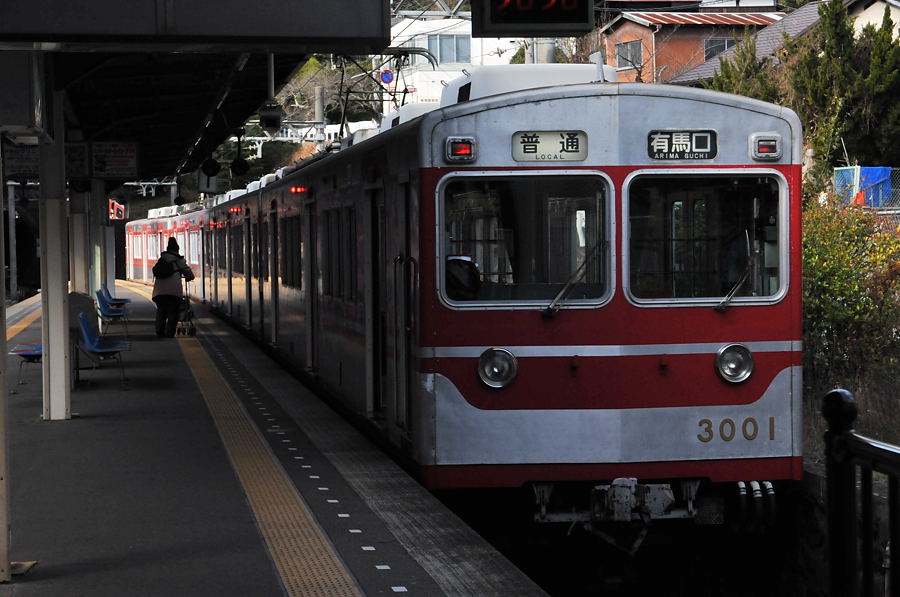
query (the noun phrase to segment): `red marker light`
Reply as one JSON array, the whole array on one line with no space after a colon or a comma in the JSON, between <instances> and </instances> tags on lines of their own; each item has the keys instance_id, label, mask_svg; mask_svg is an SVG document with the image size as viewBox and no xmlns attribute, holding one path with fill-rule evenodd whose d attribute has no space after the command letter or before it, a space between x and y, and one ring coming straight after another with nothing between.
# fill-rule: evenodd
<instances>
[{"instance_id":1,"label":"red marker light","mask_svg":"<svg viewBox=\"0 0 900 597\"><path fill-rule=\"evenodd\" d=\"M750 150L751 158L760 161L775 161L781 158L784 150L780 134L769 132L764 132L751 135L750 140Z\"/></svg>"},{"instance_id":2,"label":"red marker light","mask_svg":"<svg viewBox=\"0 0 900 597\"><path fill-rule=\"evenodd\" d=\"M448 162L471 162L475 161L476 157L475 139L471 137L451 137L446 140L445 148L446 152L445 157Z\"/></svg>"},{"instance_id":3,"label":"red marker light","mask_svg":"<svg viewBox=\"0 0 900 597\"><path fill-rule=\"evenodd\" d=\"M300 194L308 192L308 188L304 186L291 186L290 189L290 193L295 194Z\"/></svg>"},{"instance_id":4,"label":"red marker light","mask_svg":"<svg viewBox=\"0 0 900 597\"><path fill-rule=\"evenodd\" d=\"M237 206L233 206L228 209L229 213L233 213L237 214L241 213L242 209L241 207Z\"/></svg>"},{"instance_id":5,"label":"red marker light","mask_svg":"<svg viewBox=\"0 0 900 597\"><path fill-rule=\"evenodd\" d=\"M450 155L454 157L467 157L473 155L473 149L470 141L455 141L451 143Z\"/></svg>"}]
</instances>

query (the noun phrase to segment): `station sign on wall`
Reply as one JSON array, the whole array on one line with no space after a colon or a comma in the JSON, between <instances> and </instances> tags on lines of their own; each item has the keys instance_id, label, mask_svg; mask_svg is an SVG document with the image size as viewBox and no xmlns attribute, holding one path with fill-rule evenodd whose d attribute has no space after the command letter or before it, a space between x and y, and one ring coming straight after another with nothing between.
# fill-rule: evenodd
<instances>
[{"instance_id":1,"label":"station sign on wall","mask_svg":"<svg viewBox=\"0 0 900 597\"><path fill-rule=\"evenodd\" d=\"M92 177L102 179L133 179L138 177L138 144L131 142L98 142L92 143L74 142L65 144L66 176L70 179L86 179ZM36 145L20 145L4 142L2 148L3 171L4 179L17 181L38 180L40 176L40 147Z\"/></svg>"},{"instance_id":2,"label":"station sign on wall","mask_svg":"<svg viewBox=\"0 0 900 597\"><path fill-rule=\"evenodd\" d=\"M93 178L106 179L133 179L138 177L138 144L131 142L93 142L91 146L91 169Z\"/></svg>"},{"instance_id":3,"label":"station sign on wall","mask_svg":"<svg viewBox=\"0 0 900 597\"><path fill-rule=\"evenodd\" d=\"M389 44L390 4L383 0L270 0L92 0L88 2L61 2L57 0L1 0L0 5L0 42L47 42L96 47L103 44L138 51L141 45L149 51L157 51L161 47L175 47L197 52L215 52L242 47L259 50L285 48L293 53L309 51L339 51L347 53L375 53Z\"/></svg>"}]
</instances>

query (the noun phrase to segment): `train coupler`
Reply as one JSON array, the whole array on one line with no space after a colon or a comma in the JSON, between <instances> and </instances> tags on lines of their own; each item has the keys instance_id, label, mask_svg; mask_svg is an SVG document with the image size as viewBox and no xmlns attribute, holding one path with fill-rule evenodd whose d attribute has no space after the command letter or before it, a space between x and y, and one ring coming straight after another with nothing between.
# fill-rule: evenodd
<instances>
[{"instance_id":1,"label":"train coupler","mask_svg":"<svg viewBox=\"0 0 900 597\"><path fill-rule=\"evenodd\" d=\"M609 524L646 523L653 520L690 520L701 525L720 524L724 523L724 502L714 496L698 496L700 480L682 480L670 483L642 483L636 478L615 478L610 484L591 485L588 489L587 500L582 500L570 490L562 492L557 499L551 500L555 493L556 486L551 483L533 483L536 507L534 521L540 523L558 523L581 524L590 529Z\"/></svg>"},{"instance_id":2,"label":"train coupler","mask_svg":"<svg viewBox=\"0 0 900 597\"><path fill-rule=\"evenodd\" d=\"M616 478L608 485L598 485L593 488L591 495L591 504L592 520L600 522L628 522L646 517L652 519L679 517L685 516L673 516L673 507L676 501L671 484L665 483L654 483L648 484L638 483L637 478ZM687 510L692 509L692 499Z\"/></svg>"},{"instance_id":3,"label":"train coupler","mask_svg":"<svg viewBox=\"0 0 900 597\"><path fill-rule=\"evenodd\" d=\"M591 522L627 522L643 520L689 519L700 525L720 524L724 522L724 506L722 501L711 496L703 497L697 496L701 480L683 480L672 483L641 483L637 478L617 478L607 485L595 485L591 493Z\"/></svg>"}]
</instances>

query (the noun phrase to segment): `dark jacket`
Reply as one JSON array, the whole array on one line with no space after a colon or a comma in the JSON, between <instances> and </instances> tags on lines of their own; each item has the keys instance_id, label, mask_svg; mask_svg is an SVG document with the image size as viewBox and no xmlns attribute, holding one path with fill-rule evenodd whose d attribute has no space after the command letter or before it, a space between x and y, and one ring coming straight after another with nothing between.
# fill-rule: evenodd
<instances>
[{"instance_id":1,"label":"dark jacket","mask_svg":"<svg viewBox=\"0 0 900 597\"><path fill-rule=\"evenodd\" d=\"M176 270L174 274L165 278L155 278L154 283L152 296L166 295L179 297L183 297L182 278L188 281L193 280L195 276L183 257L175 253L164 251L160 256L160 258L174 263Z\"/></svg>"}]
</instances>

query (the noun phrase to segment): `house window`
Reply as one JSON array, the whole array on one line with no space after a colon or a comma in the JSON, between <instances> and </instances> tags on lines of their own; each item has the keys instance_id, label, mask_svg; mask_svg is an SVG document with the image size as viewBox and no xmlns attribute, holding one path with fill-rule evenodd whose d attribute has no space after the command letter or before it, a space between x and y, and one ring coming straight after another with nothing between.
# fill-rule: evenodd
<instances>
[{"instance_id":1,"label":"house window","mask_svg":"<svg viewBox=\"0 0 900 597\"><path fill-rule=\"evenodd\" d=\"M708 60L726 50L736 45L737 40L730 38L711 38L705 40L705 60Z\"/></svg>"},{"instance_id":2,"label":"house window","mask_svg":"<svg viewBox=\"0 0 900 597\"><path fill-rule=\"evenodd\" d=\"M640 40L632 41L616 44L616 64L617 68L634 69L638 69L641 67L643 58L642 53L642 44Z\"/></svg>"},{"instance_id":3,"label":"house window","mask_svg":"<svg viewBox=\"0 0 900 597\"><path fill-rule=\"evenodd\" d=\"M465 35L427 35L427 42L428 50L437 58L439 63L470 63L470 37Z\"/></svg>"}]
</instances>

